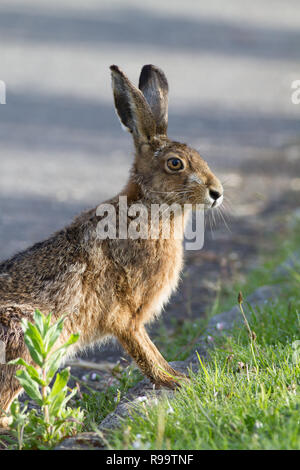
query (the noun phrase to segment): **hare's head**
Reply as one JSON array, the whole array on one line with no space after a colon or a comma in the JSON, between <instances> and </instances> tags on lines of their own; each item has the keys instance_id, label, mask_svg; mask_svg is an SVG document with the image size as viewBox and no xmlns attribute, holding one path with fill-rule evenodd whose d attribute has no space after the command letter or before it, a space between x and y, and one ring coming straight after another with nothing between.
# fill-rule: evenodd
<instances>
[{"instance_id":1,"label":"hare's head","mask_svg":"<svg viewBox=\"0 0 300 470\"><path fill-rule=\"evenodd\" d=\"M170 140L167 136L168 114L168 83L163 71L152 65L145 65L142 69L139 81L139 90L135 87L116 65L111 66L113 90L116 110L123 126L133 135L136 150L136 154L131 179L131 184L136 185L146 198L156 202L204 204L206 208L216 207L222 203L223 197L223 188L219 180L210 170L207 164L201 157L198 152L187 145Z\"/></svg>"}]
</instances>

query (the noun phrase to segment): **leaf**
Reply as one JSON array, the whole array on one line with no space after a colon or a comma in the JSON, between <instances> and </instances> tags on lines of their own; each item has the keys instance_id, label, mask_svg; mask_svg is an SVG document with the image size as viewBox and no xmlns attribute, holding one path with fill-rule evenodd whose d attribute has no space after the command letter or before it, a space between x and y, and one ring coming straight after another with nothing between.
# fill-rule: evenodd
<instances>
[{"instance_id":1,"label":"leaf","mask_svg":"<svg viewBox=\"0 0 300 470\"><path fill-rule=\"evenodd\" d=\"M22 370L18 370L16 373L17 378L27 394L39 405L42 406L43 402L41 394L38 387L37 383L33 381L27 372L27 371Z\"/></svg>"},{"instance_id":2,"label":"leaf","mask_svg":"<svg viewBox=\"0 0 300 470\"><path fill-rule=\"evenodd\" d=\"M29 367L29 365L25 360L21 358L17 358L17 359L12 360L7 363L7 364L14 365L21 365L27 367Z\"/></svg>"},{"instance_id":3,"label":"leaf","mask_svg":"<svg viewBox=\"0 0 300 470\"><path fill-rule=\"evenodd\" d=\"M50 405L49 408L50 415L54 415L56 416L61 415L61 414L65 409L66 405L71 398L77 393L77 388L74 388L69 395L66 395L66 390L62 390L61 392L57 394L55 398Z\"/></svg>"},{"instance_id":4,"label":"leaf","mask_svg":"<svg viewBox=\"0 0 300 470\"><path fill-rule=\"evenodd\" d=\"M8 364L16 365L20 365L25 367L28 373L32 379L40 385L42 386L46 386L48 384L41 379L39 374L37 370L32 366L27 363L24 359L20 358L19 358L9 362Z\"/></svg>"},{"instance_id":5,"label":"leaf","mask_svg":"<svg viewBox=\"0 0 300 470\"><path fill-rule=\"evenodd\" d=\"M79 338L79 334L72 334L69 338L69 340L63 345L52 353L48 358L46 362L47 367L48 365L47 379L51 380L55 373L59 367L63 357L66 355L67 351L68 348L73 344L77 342Z\"/></svg>"},{"instance_id":6,"label":"leaf","mask_svg":"<svg viewBox=\"0 0 300 470\"><path fill-rule=\"evenodd\" d=\"M42 337L44 336L44 320L45 318L43 314L37 309L36 309L34 313L34 318L35 324L39 332Z\"/></svg>"},{"instance_id":7,"label":"leaf","mask_svg":"<svg viewBox=\"0 0 300 470\"><path fill-rule=\"evenodd\" d=\"M25 333L25 337L30 337L30 338L35 345L39 353L45 356L45 352L43 343L43 339L36 326L28 321L27 328L27 329Z\"/></svg>"},{"instance_id":8,"label":"leaf","mask_svg":"<svg viewBox=\"0 0 300 470\"><path fill-rule=\"evenodd\" d=\"M51 381L58 369L66 352L61 350L51 355L51 360L48 360L47 363L47 381Z\"/></svg>"},{"instance_id":9,"label":"leaf","mask_svg":"<svg viewBox=\"0 0 300 470\"><path fill-rule=\"evenodd\" d=\"M44 359L44 355L45 355L42 338L36 326L26 320L22 320L22 326L24 333L24 340L30 352L31 356L38 365L42 366Z\"/></svg>"},{"instance_id":10,"label":"leaf","mask_svg":"<svg viewBox=\"0 0 300 470\"><path fill-rule=\"evenodd\" d=\"M52 316L51 311L46 317L44 320L45 326L45 331L49 328L51 324L51 320Z\"/></svg>"},{"instance_id":11,"label":"leaf","mask_svg":"<svg viewBox=\"0 0 300 470\"><path fill-rule=\"evenodd\" d=\"M59 411L63 408L62 404L63 404L65 397L66 391L64 390L62 390L53 398L49 406L49 412L51 416L57 416Z\"/></svg>"},{"instance_id":12,"label":"leaf","mask_svg":"<svg viewBox=\"0 0 300 470\"><path fill-rule=\"evenodd\" d=\"M68 340L63 346L63 347L67 347L77 342L79 338L79 333L75 333L77 334L71 334Z\"/></svg>"},{"instance_id":13,"label":"leaf","mask_svg":"<svg viewBox=\"0 0 300 470\"><path fill-rule=\"evenodd\" d=\"M77 393L78 389L77 388L73 388L75 389L72 389L71 393L67 396L65 398L62 405L62 409L64 409L66 405L73 396Z\"/></svg>"},{"instance_id":14,"label":"leaf","mask_svg":"<svg viewBox=\"0 0 300 470\"><path fill-rule=\"evenodd\" d=\"M70 370L68 367L59 373L57 375L50 394L49 397L50 400L63 390L66 386L68 382L70 374Z\"/></svg>"},{"instance_id":15,"label":"leaf","mask_svg":"<svg viewBox=\"0 0 300 470\"><path fill-rule=\"evenodd\" d=\"M44 338L44 346L47 354L49 353L57 340L61 334L61 333L63 329L64 318L61 318L60 320L49 328Z\"/></svg>"},{"instance_id":16,"label":"leaf","mask_svg":"<svg viewBox=\"0 0 300 470\"><path fill-rule=\"evenodd\" d=\"M39 351L36 350L35 346L30 337L25 334L24 339L25 343L27 346L29 350L31 356L35 363L41 367L42 367L44 362L44 358Z\"/></svg>"}]
</instances>

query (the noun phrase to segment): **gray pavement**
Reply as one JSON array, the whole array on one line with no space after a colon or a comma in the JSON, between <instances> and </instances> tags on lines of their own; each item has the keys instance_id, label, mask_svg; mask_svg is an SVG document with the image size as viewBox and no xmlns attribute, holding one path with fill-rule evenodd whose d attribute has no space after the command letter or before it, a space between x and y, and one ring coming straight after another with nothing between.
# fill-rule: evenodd
<instances>
[{"instance_id":1,"label":"gray pavement","mask_svg":"<svg viewBox=\"0 0 300 470\"><path fill-rule=\"evenodd\" d=\"M113 195L124 185L132 159L132 146L129 135L123 133L114 112L110 82L109 64L116 63L136 82L143 63L153 63L164 69L170 84L169 135L177 140L186 141L199 150L214 171L224 180L239 230L241 220L251 219L252 231L260 214L269 207L276 209L287 191L294 203L299 202L300 180L300 106L291 103L291 82L300 78L300 6L298 0L226 1L138 1L54 0L47 2L32 0L0 0L0 78L7 84L7 104L0 107L0 260L49 235L70 221L82 209L96 205L106 198ZM224 237L219 233L215 238L216 254Z\"/></svg>"}]
</instances>

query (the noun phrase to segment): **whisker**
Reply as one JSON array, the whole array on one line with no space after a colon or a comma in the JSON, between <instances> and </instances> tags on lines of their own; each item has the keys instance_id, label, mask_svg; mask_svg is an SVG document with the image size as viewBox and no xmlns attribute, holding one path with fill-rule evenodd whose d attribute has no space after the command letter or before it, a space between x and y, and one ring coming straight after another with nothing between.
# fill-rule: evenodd
<instances>
[{"instance_id":1,"label":"whisker","mask_svg":"<svg viewBox=\"0 0 300 470\"><path fill-rule=\"evenodd\" d=\"M231 212L233 214L237 213L236 212L236 210L231 202L226 198L227 199L224 199L222 206L222 208L226 209L227 214L229 212Z\"/></svg>"},{"instance_id":2,"label":"whisker","mask_svg":"<svg viewBox=\"0 0 300 470\"><path fill-rule=\"evenodd\" d=\"M229 232L232 233L232 232L228 225L226 221L225 216L222 211L221 208L218 208L218 212L222 219L224 223L224 224Z\"/></svg>"},{"instance_id":3,"label":"whisker","mask_svg":"<svg viewBox=\"0 0 300 470\"><path fill-rule=\"evenodd\" d=\"M229 181L230 183L231 177L228 177L225 179L220 180L222 185L222 186L226 186Z\"/></svg>"},{"instance_id":4,"label":"whisker","mask_svg":"<svg viewBox=\"0 0 300 470\"><path fill-rule=\"evenodd\" d=\"M211 212L215 227L216 228L217 227L215 215L215 212L212 210Z\"/></svg>"},{"instance_id":5,"label":"whisker","mask_svg":"<svg viewBox=\"0 0 300 470\"><path fill-rule=\"evenodd\" d=\"M212 213L208 212L208 218L210 226L211 234L212 239L214 239L214 235L213 231L212 220L211 214Z\"/></svg>"}]
</instances>

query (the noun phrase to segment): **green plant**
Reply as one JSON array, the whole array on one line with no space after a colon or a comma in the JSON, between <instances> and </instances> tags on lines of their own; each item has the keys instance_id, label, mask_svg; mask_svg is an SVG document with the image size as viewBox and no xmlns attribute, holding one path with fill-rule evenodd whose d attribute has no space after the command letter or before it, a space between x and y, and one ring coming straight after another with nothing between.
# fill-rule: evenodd
<instances>
[{"instance_id":1,"label":"green plant","mask_svg":"<svg viewBox=\"0 0 300 470\"><path fill-rule=\"evenodd\" d=\"M69 367L57 373L59 366L69 347L78 340L80 334L72 334L66 343L55 349L55 345L62 332L65 316L51 324L51 314L44 315L37 309L34 314L34 324L26 320L21 321L24 334L24 339L30 353L34 365L28 364L24 359L20 358L14 360L9 363L23 367L15 372L17 378L27 394L37 404L37 409L28 410L27 404L21 409L19 401L15 401L11 407L12 421L10 428L17 439L19 449L27 448L51 448L64 437L73 435L82 429L83 412L78 408L74 410L66 405L77 392L77 388L71 389L67 386L70 374Z\"/></svg>"}]
</instances>

